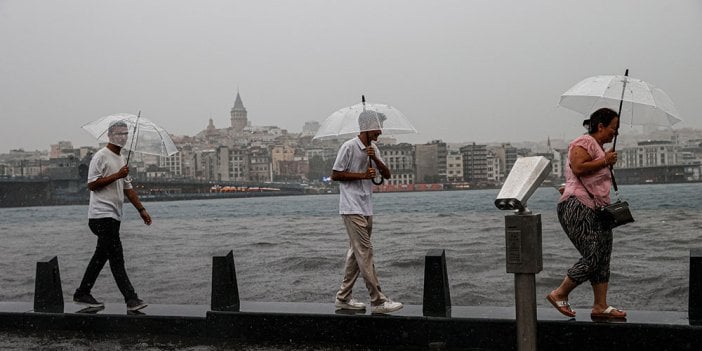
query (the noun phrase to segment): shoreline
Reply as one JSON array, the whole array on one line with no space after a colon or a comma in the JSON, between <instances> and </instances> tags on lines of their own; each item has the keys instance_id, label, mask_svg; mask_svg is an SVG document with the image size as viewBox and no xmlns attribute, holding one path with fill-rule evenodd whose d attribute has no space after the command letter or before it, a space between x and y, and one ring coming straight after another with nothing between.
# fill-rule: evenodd
<instances>
[{"instance_id":1,"label":"shoreline","mask_svg":"<svg viewBox=\"0 0 702 351\"><path fill-rule=\"evenodd\" d=\"M338 189L324 189L323 191L298 188L299 189L272 191L249 191L227 192L188 192L152 194L139 194L140 200L144 202L158 202L192 200L224 199L233 198L267 197L284 196L317 195L338 195ZM8 195L0 191L0 208L14 208L55 206L88 205L87 189L85 194L70 196L63 198L53 198L49 196L39 197L31 197L17 201L8 201ZM374 193L378 194L397 193L436 192L451 191L494 190L499 190L500 186L487 186L464 188L454 188L447 184L436 183L431 186L424 184L410 190L401 190L397 188L375 188ZM627 186L634 185L689 184L695 184L702 183L702 181L688 181L686 182L652 183L618 184ZM559 183L541 184L540 188L551 188L558 189ZM10 182L0 182L0 185L6 185ZM24 181L22 184L32 183ZM439 187L433 185L444 185Z\"/></svg>"}]
</instances>

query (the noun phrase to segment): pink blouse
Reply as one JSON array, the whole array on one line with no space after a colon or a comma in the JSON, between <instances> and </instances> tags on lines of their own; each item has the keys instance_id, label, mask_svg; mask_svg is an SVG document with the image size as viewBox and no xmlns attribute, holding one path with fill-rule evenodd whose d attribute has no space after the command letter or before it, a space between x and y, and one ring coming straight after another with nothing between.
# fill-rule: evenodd
<instances>
[{"instance_id":1,"label":"pink blouse","mask_svg":"<svg viewBox=\"0 0 702 351\"><path fill-rule=\"evenodd\" d=\"M594 172L584 176L577 177L573 172L570 165L570 155L573 149L578 146L586 150L593 160L598 160L605 157L605 153L603 149L592 136L587 134L579 137L574 140L569 144L568 153L565 169L566 187L559 201L564 201L571 196L575 196L579 201L588 207L594 209L598 206L606 205L610 204L611 175L608 167L604 167ZM586 186L590 193L594 196L595 200L590 197L582 184Z\"/></svg>"}]
</instances>

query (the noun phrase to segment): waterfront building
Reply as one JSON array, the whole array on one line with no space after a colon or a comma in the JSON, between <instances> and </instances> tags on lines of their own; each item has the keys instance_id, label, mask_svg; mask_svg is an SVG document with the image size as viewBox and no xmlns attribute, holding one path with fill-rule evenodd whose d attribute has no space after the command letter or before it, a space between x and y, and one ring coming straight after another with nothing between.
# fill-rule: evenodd
<instances>
[{"instance_id":1,"label":"waterfront building","mask_svg":"<svg viewBox=\"0 0 702 351\"><path fill-rule=\"evenodd\" d=\"M689 140L681 147L680 152L679 162L686 166L685 172L688 177L688 180L693 181L697 181L702 180L701 176L702 172L702 139L692 139L694 140Z\"/></svg>"},{"instance_id":2,"label":"waterfront building","mask_svg":"<svg viewBox=\"0 0 702 351\"><path fill-rule=\"evenodd\" d=\"M231 146L220 146L216 149L217 153L217 169L218 171L216 180L221 181L247 181L249 180L248 176L249 172L248 166L249 162L249 154L246 147L237 145L233 145Z\"/></svg>"},{"instance_id":3,"label":"waterfront building","mask_svg":"<svg viewBox=\"0 0 702 351\"><path fill-rule=\"evenodd\" d=\"M447 182L464 182L463 167L463 159L460 151L452 150L448 151L447 158Z\"/></svg>"},{"instance_id":4,"label":"waterfront building","mask_svg":"<svg viewBox=\"0 0 702 351\"><path fill-rule=\"evenodd\" d=\"M487 180L495 184L501 184L504 178L504 174L501 172L502 164L502 159L496 155L493 151L488 151L486 159L487 170L486 168L487 176Z\"/></svg>"},{"instance_id":5,"label":"waterfront building","mask_svg":"<svg viewBox=\"0 0 702 351\"><path fill-rule=\"evenodd\" d=\"M217 163L218 157L216 149L206 149L208 150L203 150L198 153L199 156L196 161L199 165L199 170L198 175L199 179L206 180L221 180L220 172L218 170Z\"/></svg>"},{"instance_id":6,"label":"waterfront building","mask_svg":"<svg viewBox=\"0 0 702 351\"><path fill-rule=\"evenodd\" d=\"M387 184L396 185L415 184L415 147L408 143L399 143L401 144L387 145L381 145L381 158L385 161L386 165L391 171L391 178L386 180Z\"/></svg>"},{"instance_id":7,"label":"waterfront building","mask_svg":"<svg viewBox=\"0 0 702 351\"><path fill-rule=\"evenodd\" d=\"M480 145L473 142L460 148L463 159L464 175L464 180L474 186L480 186L485 185L488 181L488 172L487 158L488 156L487 145Z\"/></svg>"},{"instance_id":8,"label":"waterfront building","mask_svg":"<svg viewBox=\"0 0 702 351\"><path fill-rule=\"evenodd\" d=\"M5 162L3 170L3 175L10 177L39 177L44 176L46 168L48 167L48 160L44 160L40 159L15 159Z\"/></svg>"},{"instance_id":9,"label":"waterfront building","mask_svg":"<svg viewBox=\"0 0 702 351\"><path fill-rule=\"evenodd\" d=\"M196 154L193 150L193 145L189 143L182 144L177 144L181 160L181 170L183 178L200 179L196 176L197 170Z\"/></svg>"},{"instance_id":10,"label":"waterfront building","mask_svg":"<svg viewBox=\"0 0 702 351\"><path fill-rule=\"evenodd\" d=\"M500 166L499 173L504 176L508 174L516 161L518 157L518 149L509 143L503 143L497 147L491 147L491 151L500 159Z\"/></svg>"},{"instance_id":11,"label":"waterfront building","mask_svg":"<svg viewBox=\"0 0 702 351\"><path fill-rule=\"evenodd\" d=\"M23 149L14 149L9 151L9 153L5 154L0 154L0 163L4 163L15 160L19 161L20 160L28 160L49 159L47 151L40 150L30 151L26 151Z\"/></svg>"},{"instance_id":12,"label":"waterfront building","mask_svg":"<svg viewBox=\"0 0 702 351\"><path fill-rule=\"evenodd\" d=\"M259 146L253 146L248 149L249 157L249 176L248 180L255 183L270 182L273 180L273 176L271 167L271 159L267 148Z\"/></svg>"},{"instance_id":13,"label":"waterfront building","mask_svg":"<svg viewBox=\"0 0 702 351\"><path fill-rule=\"evenodd\" d=\"M564 180L562 171L563 167L563 164L561 156L561 152L556 150L550 150L549 152L539 153L535 153L534 156L540 156L544 157L550 161L551 167L551 171L548 178L558 180Z\"/></svg>"},{"instance_id":14,"label":"waterfront building","mask_svg":"<svg viewBox=\"0 0 702 351\"><path fill-rule=\"evenodd\" d=\"M619 151L621 155L617 164L618 167L623 168L651 167L678 164L678 152L681 147L672 141L649 141L640 141L636 147L625 148Z\"/></svg>"},{"instance_id":15,"label":"waterfront building","mask_svg":"<svg viewBox=\"0 0 702 351\"><path fill-rule=\"evenodd\" d=\"M169 169L161 167L154 165L148 165L145 169L145 175L147 180L168 179L172 177Z\"/></svg>"},{"instance_id":16,"label":"waterfront building","mask_svg":"<svg viewBox=\"0 0 702 351\"><path fill-rule=\"evenodd\" d=\"M182 152L183 148L182 146L178 146L178 153L168 156L163 156L159 157L159 168L165 169L168 175L172 177L183 177L183 156L184 156Z\"/></svg>"},{"instance_id":17,"label":"waterfront building","mask_svg":"<svg viewBox=\"0 0 702 351\"><path fill-rule=\"evenodd\" d=\"M285 159L277 161L278 169L278 174L274 174L273 181L292 182L305 182L308 180L307 176L309 173L309 162L305 155L304 150L300 149L293 149L292 155L292 159Z\"/></svg>"},{"instance_id":18,"label":"waterfront building","mask_svg":"<svg viewBox=\"0 0 702 351\"><path fill-rule=\"evenodd\" d=\"M440 140L434 140L425 144L417 144L415 147L415 157L416 173L415 178L417 183L439 183L446 182L446 170L447 164L446 160L448 152L447 145Z\"/></svg>"},{"instance_id":19,"label":"waterfront building","mask_svg":"<svg viewBox=\"0 0 702 351\"><path fill-rule=\"evenodd\" d=\"M659 183L689 181L700 181L700 161L694 152L690 152L695 148L687 148L680 145L675 134L670 140L649 140L637 142L637 146L624 148L619 151L619 159L617 163L617 178L623 183Z\"/></svg>"},{"instance_id":20,"label":"waterfront building","mask_svg":"<svg viewBox=\"0 0 702 351\"><path fill-rule=\"evenodd\" d=\"M276 145L271 148L271 153L272 173L275 180L282 175L281 167L281 163L288 161L293 161L295 157L295 150L292 146L286 145Z\"/></svg>"}]
</instances>

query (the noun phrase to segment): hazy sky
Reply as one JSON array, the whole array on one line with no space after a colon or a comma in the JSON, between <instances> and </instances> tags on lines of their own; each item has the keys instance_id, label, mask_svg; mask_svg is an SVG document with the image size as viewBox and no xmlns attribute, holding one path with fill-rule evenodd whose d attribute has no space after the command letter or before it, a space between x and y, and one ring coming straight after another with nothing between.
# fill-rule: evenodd
<instances>
[{"instance_id":1,"label":"hazy sky","mask_svg":"<svg viewBox=\"0 0 702 351\"><path fill-rule=\"evenodd\" d=\"M98 145L80 126L103 115L138 111L174 134L195 135L212 117L217 127L229 127L229 114L238 88L253 125L276 125L298 133L306 120L320 121L339 108L359 102L361 93L370 101L391 104L405 113L421 134L399 138L414 144L440 138L447 142L538 141L551 137L569 139L583 132L578 115L556 106L561 93L582 79L592 75L621 74L629 67L631 76L653 83L668 93L685 121L677 126L702 128L700 85L702 81L702 0L651 0L413 1L249 0L196 1L0 0L0 154L13 148L44 149L60 140L72 140L75 146Z\"/></svg>"}]
</instances>

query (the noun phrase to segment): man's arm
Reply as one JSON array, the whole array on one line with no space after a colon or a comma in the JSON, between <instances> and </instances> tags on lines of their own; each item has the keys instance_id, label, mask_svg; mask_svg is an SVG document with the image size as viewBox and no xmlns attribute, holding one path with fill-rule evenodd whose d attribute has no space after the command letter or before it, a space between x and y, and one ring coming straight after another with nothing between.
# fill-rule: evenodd
<instances>
[{"instance_id":1,"label":"man's arm","mask_svg":"<svg viewBox=\"0 0 702 351\"><path fill-rule=\"evenodd\" d=\"M112 183L119 179L123 178L127 176L129 172L129 168L125 165L117 172L113 174L104 177L100 177L94 181L87 184L87 188L91 191L95 191L99 190Z\"/></svg>"},{"instance_id":2,"label":"man's arm","mask_svg":"<svg viewBox=\"0 0 702 351\"><path fill-rule=\"evenodd\" d=\"M150 216L139 200L137 193L134 189L124 189L124 194L132 204L137 210L146 225L151 225L152 221Z\"/></svg>"},{"instance_id":3,"label":"man's arm","mask_svg":"<svg viewBox=\"0 0 702 351\"><path fill-rule=\"evenodd\" d=\"M335 181L351 181L367 179L371 179L375 177L375 169L370 168L364 173L357 173L353 172L341 171L332 170L331 179Z\"/></svg>"}]
</instances>

